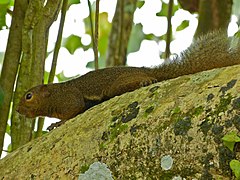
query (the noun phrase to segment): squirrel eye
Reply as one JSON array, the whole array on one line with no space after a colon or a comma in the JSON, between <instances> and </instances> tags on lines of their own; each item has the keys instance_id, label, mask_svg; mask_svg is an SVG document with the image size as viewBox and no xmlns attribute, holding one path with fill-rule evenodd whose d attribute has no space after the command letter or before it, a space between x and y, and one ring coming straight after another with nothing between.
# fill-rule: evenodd
<instances>
[{"instance_id":1,"label":"squirrel eye","mask_svg":"<svg viewBox=\"0 0 240 180\"><path fill-rule=\"evenodd\" d=\"M28 93L27 93L25 97L27 99L25 100L30 100L32 97L32 93L30 92Z\"/></svg>"}]
</instances>

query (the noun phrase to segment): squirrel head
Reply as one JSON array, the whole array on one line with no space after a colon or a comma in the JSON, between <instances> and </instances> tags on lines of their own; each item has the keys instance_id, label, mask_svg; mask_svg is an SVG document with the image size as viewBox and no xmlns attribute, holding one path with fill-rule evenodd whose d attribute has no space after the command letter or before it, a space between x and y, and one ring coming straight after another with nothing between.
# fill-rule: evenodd
<instances>
[{"instance_id":1,"label":"squirrel head","mask_svg":"<svg viewBox=\"0 0 240 180\"><path fill-rule=\"evenodd\" d=\"M46 100L50 95L50 93L46 85L41 85L34 87L29 90L24 94L20 100L20 101L16 110L21 114L24 115L29 118L35 118L35 117L43 115L45 112L42 111L45 109L42 109L45 98Z\"/></svg>"}]
</instances>

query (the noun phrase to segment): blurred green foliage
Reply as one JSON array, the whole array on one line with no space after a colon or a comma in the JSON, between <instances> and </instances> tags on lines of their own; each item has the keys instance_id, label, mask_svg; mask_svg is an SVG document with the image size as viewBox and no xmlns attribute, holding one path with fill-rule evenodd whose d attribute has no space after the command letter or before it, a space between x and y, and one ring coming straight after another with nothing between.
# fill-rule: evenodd
<instances>
[{"instance_id":1,"label":"blurred green foliage","mask_svg":"<svg viewBox=\"0 0 240 180\"><path fill-rule=\"evenodd\" d=\"M68 50L70 54L74 54L75 50L81 47L84 48L83 44L81 42L81 37L75 35L71 35L67 38L64 38L63 41L62 45Z\"/></svg>"},{"instance_id":2,"label":"blurred green foliage","mask_svg":"<svg viewBox=\"0 0 240 180\"><path fill-rule=\"evenodd\" d=\"M129 41L128 48L128 53L135 52L139 50L142 40L146 39L145 38L145 35L142 30L142 28L143 28L141 24L137 24L133 26Z\"/></svg>"},{"instance_id":3,"label":"blurred green foliage","mask_svg":"<svg viewBox=\"0 0 240 180\"><path fill-rule=\"evenodd\" d=\"M6 22L6 18L7 10L14 5L14 0L0 0L0 30L4 29L4 27L6 28L10 28L8 27L7 27Z\"/></svg>"},{"instance_id":4,"label":"blurred green foliage","mask_svg":"<svg viewBox=\"0 0 240 180\"><path fill-rule=\"evenodd\" d=\"M155 15L158 16L163 16L167 17L168 13L168 4L163 2L162 3L162 7L160 12ZM179 5L174 4L173 7L173 12L172 10L173 14L172 12L173 16L175 12L180 8Z\"/></svg>"},{"instance_id":5,"label":"blurred green foliage","mask_svg":"<svg viewBox=\"0 0 240 180\"><path fill-rule=\"evenodd\" d=\"M105 67L105 61L107 57L107 52L108 46L109 36L111 29L111 24L108 20L108 13L101 13L99 16L99 35L98 39L99 57L99 67L101 68ZM140 23L136 24L133 24L132 30L128 46L127 52L128 54L134 52L138 51L140 47L143 40L152 40L158 42L162 40L166 40L166 34L157 37L154 33L146 34L143 31L143 25ZM93 42L85 46L82 42L82 37L77 35L72 34L66 38L63 38L62 47L64 47L68 50L70 54L74 54L77 49L81 48L85 51L92 48ZM5 27L8 28L6 25L6 13L12 14L10 10L14 3L14 0L0 0L0 30ZM167 18L168 10L168 4L163 1L159 0L161 2L161 6L160 11L155 15ZM85 33L91 36L91 29L90 20L89 16L84 19L85 29ZM181 31L189 27L189 20L183 20L180 24L176 29L176 31ZM91 16L93 19L93 24L95 21L95 1L90 1L94 3L91 4L92 13ZM137 0L137 8L140 9L146 5L145 0ZM69 0L68 3L69 3L68 7L81 3L81 0ZM173 11L172 15L174 16L175 12L182 8L178 4L174 3L173 7ZM94 62L92 61L87 63L87 67L94 69ZM66 80L62 72L56 77L60 80ZM0 64L3 55L0 51ZM239 0L234 0L235 6L233 8L238 4L240 5L240 3L235 3ZM132 9L130 4L125 10ZM47 76L48 78L48 73L45 73L45 80ZM51 53L54 50L50 50L47 54ZM164 52L160 53L160 56L162 56ZM65 26L69 26L66 23ZM78 59L81 60L81 57ZM79 17L75 17L76 19ZM174 39L174 35L172 38Z\"/></svg>"},{"instance_id":6,"label":"blurred green foliage","mask_svg":"<svg viewBox=\"0 0 240 180\"><path fill-rule=\"evenodd\" d=\"M145 1L143 0L138 0L137 5L138 8L141 8L145 3Z\"/></svg>"},{"instance_id":7,"label":"blurred green foliage","mask_svg":"<svg viewBox=\"0 0 240 180\"><path fill-rule=\"evenodd\" d=\"M74 4L79 4L80 2L80 0L68 0L68 5L69 7Z\"/></svg>"}]
</instances>

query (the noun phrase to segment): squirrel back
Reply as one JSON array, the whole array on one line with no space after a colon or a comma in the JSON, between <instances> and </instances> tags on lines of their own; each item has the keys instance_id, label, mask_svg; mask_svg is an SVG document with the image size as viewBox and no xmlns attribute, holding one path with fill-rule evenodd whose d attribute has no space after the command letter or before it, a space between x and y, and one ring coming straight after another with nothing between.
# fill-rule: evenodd
<instances>
[{"instance_id":1,"label":"squirrel back","mask_svg":"<svg viewBox=\"0 0 240 180\"><path fill-rule=\"evenodd\" d=\"M59 118L62 120L67 120L83 112L93 106L109 99L113 97L139 88L156 82L178 77L184 75L191 74L211 69L224 67L232 65L240 64L240 47L238 38L229 38L220 32L213 32L196 39L189 48L181 53L181 55L170 61L164 63L158 67L152 68L122 67L115 67L102 69L90 72L75 79L61 83L57 83L45 85L41 85L34 87L27 91L20 100L17 111L27 117L46 116Z\"/></svg>"}]
</instances>

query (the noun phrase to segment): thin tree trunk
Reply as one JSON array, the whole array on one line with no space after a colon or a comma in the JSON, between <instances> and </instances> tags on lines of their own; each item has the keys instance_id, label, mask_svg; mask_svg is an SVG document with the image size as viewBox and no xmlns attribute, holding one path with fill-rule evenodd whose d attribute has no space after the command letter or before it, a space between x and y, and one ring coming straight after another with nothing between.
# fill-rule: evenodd
<instances>
[{"instance_id":1,"label":"thin tree trunk","mask_svg":"<svg viewBox=\"0 0 240 180\"><path fill-rule=\"evenodd\" d=\"M126 59L128 43L132 28L133 18L133 17L136 7L137 0L118 0L112 24L112 27L109 40L108 53L106 64L107 67L125 65L126 63Z\"/></svg>"},{"instance_id":2,"label":"thin tree trunk","mask_svg":"<svg viewBox=\"0 0 240 180\"><path fill-rule=\"evenodd\" d=\"M230 21L232 9L233 0L200 0L199 9L199 21L197 29L195 35L195 37L199 37L200 35L205 34L210 31L220 29L224 30L227 35L227 28Z\"/></svg>"},{"instance_id":3,"label":"thin tree trunk","mask_svg":"<svg viewBox=\"0 0 240 180\"><path fill-rule=\"evenodd\" d=\"M0 157L3 149L4 138L8 117L9 115L10 105L12 98L15 80L17 72L21 54L22 44L22 30L25 14L27 8L28 2L28 0L15 0L15 3L13 13L11 26L9 34L8 42L5 54L2 70L0 80L0 87L2 88L4 95L4 100L2 104L0 104Z\"/></svg>"},{"instance_id":4,"label":"thin tree trunk","mask_svg":"<svg viewBox=\"0 0 240 180\"><path fill-rule=\"evenodd\" d=\"M20 146L31 140L32 136L32 131L34 126L33 119L20 116L15 110L19 100L26 90L33 86L38 85L43 83L44 68L47 46L49 29L51 25L57 17L59 11L61 6L61 0L48 0L45 6L43 1L39 0L40 1L30 1L26 14L26 17L24 21L23 34L23 54L21 62L21 66L19 71L19 75L17 80L17 84L16 91L14 95L14 100L12 114L11 137L12 141L12 149L14 150Z\"/></svg>"}]
</instances>

